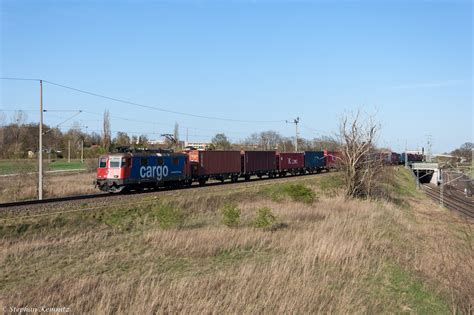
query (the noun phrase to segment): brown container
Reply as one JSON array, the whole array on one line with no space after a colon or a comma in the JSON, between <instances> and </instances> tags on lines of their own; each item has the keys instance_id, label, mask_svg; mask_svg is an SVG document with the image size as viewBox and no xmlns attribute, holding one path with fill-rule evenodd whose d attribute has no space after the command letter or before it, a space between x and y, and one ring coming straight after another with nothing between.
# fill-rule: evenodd
<instances>
[{"instance_id":1,"label":"brown container","mask_svg":"<svg viewBox=\"0 0 474 315\"><path fill-rule=\"evenodd\" d=\"M276 170L276 151L243 151L242 154L242 173L249 174L263 174L272 171Z\"/></svg>"},{"instance_id":2,"label":"brown container","mask_svg":"<svg viewBox=\"0 0 474 315\"><path fill-rule=\"evenodd\" d=\"M193 176L199 176L197 177L231 174L239 174L241 170L241 156L240 151L203 151L193 150L188 153L190 160L195 166L193 169Z\"/></svg>"},{"instance_id":3,"label":"brown container","mask_svg":"<svg viewBox=\"0 0 474 315\"><path fill-rule=\"evenodd\" d=\"M304 168L304 153L278 153L276 158L278 170L282 171L287 170L299 169Z\"/></svg>"}]
</instances>

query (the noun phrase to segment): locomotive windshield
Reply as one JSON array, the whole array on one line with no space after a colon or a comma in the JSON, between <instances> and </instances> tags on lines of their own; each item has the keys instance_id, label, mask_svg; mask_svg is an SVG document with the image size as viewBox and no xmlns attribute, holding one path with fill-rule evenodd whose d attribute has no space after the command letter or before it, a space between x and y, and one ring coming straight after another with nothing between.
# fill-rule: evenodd
<instances>
[{"instance_id":1,"label":"locomotive windshield","mask_svg":"<svg viewBox=\"0 0 474 315\"><path fill-rule=\"evenodd\" d=\"M106 158L100 158L99 161L99 168L105 168L106 166Z\"/></svg>"},{"instance_id":2,"label":"locomotive windshield","mask_svg":"<svg viewBox=\"0 0 474 315\"><path fill-rule=\"evenodd\" d=\"M121 162L121 158L111 158L110 161L110 168L119 168L121 163L119 162Z\"/></svg>"}]
</instances>

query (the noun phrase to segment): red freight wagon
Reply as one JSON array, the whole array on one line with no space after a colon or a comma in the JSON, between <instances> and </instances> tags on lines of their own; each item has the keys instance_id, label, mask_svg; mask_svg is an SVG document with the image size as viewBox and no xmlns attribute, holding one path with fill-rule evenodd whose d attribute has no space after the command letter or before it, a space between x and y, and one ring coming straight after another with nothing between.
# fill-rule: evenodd
<instances>
[{"instance_id":1,"label":"red freight wagon","mask_svg":"<svg viewBox=\"0 0 474 315\"><path fill-rule=\"evenodd\" d=\"M324 155L326 159L326 169L332 169L337 168L338 164L340 163L340 159L341 153L336 151L332 151L324 150Z\"/></svg>"},{"instance_id":2,"label":"red freight wagon","mask_svg":"<svg viewBox=\"0 0 474 315\"><path fill-rule=\"evenodd\" d=\"M260 177L263 175L267 175L272 176L276 171L276 151L244 151L241 153L242 163L242 173L247 180L252 175L256 175Z\"/></svg>"},{"instance_id":3,"label":"red freight wagon","mask_svg":"<svg viewBox=\"0 0 474 315\"><path fill-rule=\"evenodd\" d=\"M223 181L227 178L231 178L234 182L237 180L241 170L241 155L240 151L203 151L193 150L188 152L191 164L192 173L192 177L198 180L200 184L204 184L207 180L211 178Z\"/></svg>"},{"instance_id":4,"label":"red freight wagon","mask_svg":"<svg viewBox=\"0 0 474 315\"><path fill-rule=\"evenodd\" d=\"M277 167L278 171L282 174L289 172L294 174L298 172L304 172L304 153L277 153L276 157Z\"/></svg>"}]
</instances>

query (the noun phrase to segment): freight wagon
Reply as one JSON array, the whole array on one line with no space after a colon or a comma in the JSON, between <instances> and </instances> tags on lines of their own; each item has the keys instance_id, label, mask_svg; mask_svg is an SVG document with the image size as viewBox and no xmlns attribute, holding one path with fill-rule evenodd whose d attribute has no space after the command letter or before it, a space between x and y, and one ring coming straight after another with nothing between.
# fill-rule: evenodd
<instances>
[{"instance_id":1,"label":"freight wagon","mask_svg":"<svg viewBox=\"0 0 474 315\"><path fill-rule=\"evenodd\" d=\"M193 180L197 180L200 185L204 185L209 179L214 179L222 181L229 178L234 182L238 180L241 172L241 155L240 151L203 151L193 150L188 152L191 168L191 175Z\"/></svg>"},{"instance_id":2,"label":"freight wagon","mask_svg":"<svg viewBox=\"0 0 474 315\"><path fill-rule=\"evenodd\" d=\"M399 164L401 157L402 156L398 153L392 152L391 159L391 163L392 165L396 165Z\"/></svg>"},{"instance_id":3,"label":"freight wagon","mask_svg":"<svg viewBox=\"0 0 474 315\"><path fill-rule=\"evenodd\" d=\"M268 175L270 177L274 177L276 172L276 151L242 151L241 156L241 175L247 180L249 180L251 176L256 175L260 178L264 175Z\"/></svg>"},{"instance_id":4,"label":"freight wagon","mask_svg":"<svg viewBox=\"0 0 474 315\"><path fill-rule=\"evenodd\" d=\"M401 154L400 159L400 164L404 164L405 162L405 157L408 156L408 162L422 162L424 158L425 157L421 154L417 154L411 153L406 154L405 152Z\"/></svg>"},{"instance_id":5,"label":"freight wagon","mask_svg":"<svg viewBox=\"0 0 474 315\"><path fill-rule=\"evenodd\" d=\"M280 176L284 176L288 173L295 175L296 174L304 174L305 171L304 166L304 153L276 153L276 165L277 171Z\"/></svg>"},{"instance_id":6,"label":"freight wagon","mask_svg":"<svg viewBox=\"0 0 474 315\"><path fill-rule=\"evenodd\" d=\"M188 155L179 153L166 153L151 151L147 152L133 153L118 153L100 157L95 184L101 191L119 192L132 189L153 188L168 186L183 185L191 185Z\"/></svg>"},{"instance_id":7,"label":"freight wagon","mask_svg":"<svg viewBox=\"0 0 474 315\"><path fill-rule=\"evenodd\" d=\"M319 172L324 169L325 169L325 160L324 151L305 151L304 154L304 164L305 170L309 172L310 173Z\"/></svg>"}]
</instances>

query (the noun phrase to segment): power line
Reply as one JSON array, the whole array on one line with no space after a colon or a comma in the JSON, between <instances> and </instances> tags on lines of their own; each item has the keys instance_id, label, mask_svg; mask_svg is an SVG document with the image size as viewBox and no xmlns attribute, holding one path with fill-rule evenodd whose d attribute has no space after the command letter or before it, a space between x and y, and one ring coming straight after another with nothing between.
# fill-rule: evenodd
<instances>
[{"instance_id":1,"label":"power line","mask_svg":"<svg viewBox=\"0 0 474 315\"><path fill-rule=\"evenodd\" d=\"M4 77L0 78L0 79L4 80L8 80L23 81L35 81L39 82L40 80L41 79L27 78L10 77Z\"/></svg>"},{"instance_id":2,"label":"power line","mask_svg":"<svg viewBox=\"0 0 474 315\"><path fill-rule=\"evenodd\" d=\"M46 83L85 94L126 104L149 109L170 113L192 117L199 118L214 120L227 121L231 122L252 123L272 123L285 122L285 120L275 120L271 121L257 120L244 120L225 118L210 116L200 115L182 112L176 111L171 110L159 107L142 104L121 99L114 97L112 97L97 93L88 91L65 85L46 80L43 80L43 83ZM11 80L34 81L40 81L40 79L21 78L7 77L2 77L0 79L5 80Z\"/></svg>"},{"instance_id":3,"label":"power line","mask_svg":"<svg viewBox=\"0 0 474 315\"><path fill-rule=\"evenodd\" d=\"M122 103L130 105L159 111L164 112L186 116L214 120L227 121L231 122L254 123L271 123L284 122L285 120L266 121L256 120L243 120L224 118L194 114L176 111L170 110L164 108L142 104L125 100L96 93L84 90L45 80L43 82L56 86L75 91L81 93L89 95Z\"/></svg>"}]
</instances>

